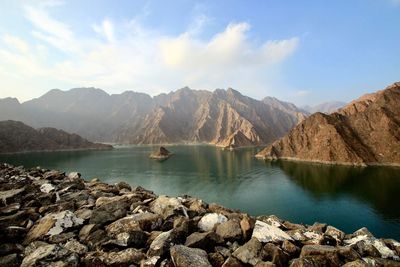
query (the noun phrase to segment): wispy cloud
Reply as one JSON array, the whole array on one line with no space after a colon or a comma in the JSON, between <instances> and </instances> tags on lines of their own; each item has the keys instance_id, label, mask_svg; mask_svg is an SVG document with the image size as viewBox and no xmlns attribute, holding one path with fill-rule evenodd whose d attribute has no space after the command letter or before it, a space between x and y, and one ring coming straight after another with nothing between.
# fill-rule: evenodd
<instances>
[{"instance_id":1,"label":"wispy cloud","mask_svg":"<svg viewBox=\"0 0 400 267\"><path fill-rule=\"evenodd\" d=\"M93 29L93 34L88 36L79 36L69 25L52 17L47 8L28 6L24 8L26 18L32 26L31 34L40 44L30 45L19 37L8 34L2 37L4 45L0 45L0 65L13 67L17 76L24 77L30 73L39 76L43 79L50 76L55 88L57 83L75 86L95 86L111 90L133 89L141 91L145 90L153 94L187 85L196 88L211 89L232 86L240 89L244 87L258 89L266 86L270 70L286 60L298 48L299 38L293 37L282 40L266 40L260 43L250 39L248 33L251 29L250 24L242 22L228 24L226 28L206 40L199 37L210 19L205 16L196 16L186 31L176 36L163 35L152 29L148 29L142 25L138 19L133 19L128 23L118 23L109 18L87 27ZM49 58L49 48L54 49L63 55L62 59ZM13 78L3 71L2 76L8 78L11 84Z\"/></svg>"}]
</instances>

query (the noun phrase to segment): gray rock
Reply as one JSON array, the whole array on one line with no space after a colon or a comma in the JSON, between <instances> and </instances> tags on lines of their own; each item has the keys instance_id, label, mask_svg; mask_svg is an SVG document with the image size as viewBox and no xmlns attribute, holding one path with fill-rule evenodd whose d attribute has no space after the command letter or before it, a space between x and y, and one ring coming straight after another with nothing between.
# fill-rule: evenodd
<instances>
[{"instance_id":1,"label":"gray rock","mask_svg":"<svg viewBox=\"0 0 400 267\"><path fill-rule=\"evenodd\" d=\"M208 258L207 253L203 250L195 248L191 248L181 245L177 245L172 247L170 251L172 260L175 266L178 267L210 267L212 266L208 260Z\"/></svg>"},{"instance_id":2,"label":"gray rock","mask_svg":"<svg viewBox=\"0 0 400 267\"><path fill-rule=\"evenodd\" d=\"M170 239L172 230L169 231L165 232L164 232L158 235L150 245L148 252L147 251L148 256L161 256L165 254L166 252L170 247Z\"/></svg>"},{"instance_id":3,"label":"gray rock","mask_svg":"<svg viewBox=\"0 0 400 267\"><path fill-rule=\"evenodd\" d=\"M340 242L344 239L345 235L346 234L342 231L332 226L327 226L327 228L325 232L325 234L329 235L333 237L338 241Z\"/></svg>"},{"instance_id":4,"label":"gray rock","mask_svg":"<svg viewBox=\"0 0 400 267\"><path fill-rule=\"evenodd\" d=\"M267 261L271 262L277 266L287 266L290 258L290 256L280 248L277 246L271 243L267 243L263 248L261 253L261 257L263 261Z\"/></svg>"},{"instance_id":5,"label":"gray rock","mask_svg":"<svg viewBox=\"0 0 400 267\"><path fill-rule=\"evenodd\" d=\"M64 246L64 247L72 252L74 252L80 255L81 255L85 254L88 250L88 248L84 245L75 240L70 240L72 241L68 241Z\"/></svg>"},{"instance_id":6,"label":"gray rock","mask_svg":"<svg viewBox=\"0 0 400 267\"><path fill-rule=\"evenodd\" d=\"M233 241L238 240L238 241L242 239L242 230L239 222L235 220L229 220L227 221L222 223L218 225L216 229L216 233L222 238L227 241Z\"/></svg>"},{"instance_id":7,"label":"gray rock","mask_svg":"<svg viewBox=\"0 0 400 267\"><path fill-rule=\"evenodd\" d=\"M150 207L151 211L157 214L162 216L165 219L177 213L177 212L181 212L186 213L186 208L182 205L182 201L180 199L171 197L163 196L159 196L158 198L153 201L150 205Z\"/></svg>"},{"instance_id":8,"label":"gray rock","mask_svg":"<svg viewBox=\"0 0 400 267\"><path fill-rule=\"evenodd\" d=\"M240 260L242 262L246 264L256 265L259 261L261 261L260 257L260 253L262 248L262 244L259 242L257 238L252 238L252 239L234 251L232 255L236 258Z\"/></svg>"},{"instance_id":9,"label":"gray rock","mask_svg":"<svg viewBox=\"0 0 400 267\"><path fill-rule=\"evenodd\" d=\"M211 231L209 232L205 232L201 233L197 232L193 233L187 237L185 244L185 246L189 247L198 248L205 250L211 251L220 240L216 233L215 233Z\"/></svg>"},{"instance_id":10,"label":"gray rock","mask_svg":"<svg viewBox=\"0 0 400 267\"><path fill-rule=\"evenodd\" d=\"M198 224L199 229L205 232L213 230L214 226L217 224L219 224L227 221L228 219L223 215L215 213L211 213L204 215L201 219Z\"/></svg>"}]
</instances>

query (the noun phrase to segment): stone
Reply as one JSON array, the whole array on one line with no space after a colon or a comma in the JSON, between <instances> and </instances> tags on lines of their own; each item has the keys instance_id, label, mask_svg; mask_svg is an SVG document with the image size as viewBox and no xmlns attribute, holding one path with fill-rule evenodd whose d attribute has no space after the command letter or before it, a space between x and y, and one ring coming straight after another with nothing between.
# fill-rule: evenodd
<instances>
[{"instance_id":1,"label":"stone","mask_svg":"<svg viewBox=\"0 0 400 267\"><path fill-rule=\"evenodd\" d=\"M158 235L153 241L150 245L148 252L147 251L148 256L161 256L165 254L170 247L170 238L172 230L169 231L165 232L164 232Z\"/></svg>"},{"instance_id":2,"label":"stone","mask_svg":"<svg viewBox=\"0 0 400 267\"><path fill-rule=\"evenodd\" d=\"M56 245L45 245L38 247L38 248L30 253L31 254L26 255L21 264L21 267L25 267L34 266L37 262L46 257L50 255L55 251L56 247Z\"/></svg>"},{"instance_id":3,"label":"stone","mask_svg":"<svg viewBox=\"0 0 400 267\"><path fill-rule=\"evenodd\" d=\"M327 228L325 232L325 234L333 237L338 241L340 242L344 239L345 235L346 234L342 231L332 226L327 226Z\"/></svg>"},{"instance_id":4,"label":"stone","mask_svg":"<svg viewBox=\"0 0 400 267\"><path fill-rule=\"evenodd\" d=\"M357 260L345 263L345 264L341 266L343 267L369 267L369 265L364 261L360 259Z\"/></svg>"},{"instance_id":5,"label":"stone","mask_svg":"<svg viewBox=\"0 0 400 267\"><path fill-rule=\"evenodd\" d=\"M89 220L91 218L93 211L90 209L83 208L85 209L81 209L77 210L74 212L75 216L83 220Z\"/></svg>"},{"instance_id":6,"label":"stone","mask_svg":"<svg viewBox=\"0 0 400 267\"><path fill-rule=\"evenodd\" d=\"M193 233L186 238L185 246L189 247L198 248L208 251L214 248L216 244L220 242L219 238L215 232L209 231L211 232L203 232L201 233L197 232Z\"/></svg>"},{"instance_id":7,"label":"stone","mask_svg":"<svg viewBox=\"0 0 400 267\"><path fill-rule=\"evenodd\" d=\"M257 238L252 238L246 243L242 246L235 250L232 254L235 258L239 259L242 262L246 264L256 265L258 263L257 262L261 261L260 257L260 253L262 248L262 244L259 242Z\"/></svg>"},{"instance_id":8,"label":"stone","mask_svg":"<svg viewBox=\"0 0 400 267\"><path fill-rule=\"evenodd\" d=\"M392 250L386 246L385 242L381 240L376 239L374 240L373 240L372 244L379 252L382 258L388 258L398 260L400 261L400 257L396 255L396 253Z\"/></svg>"},{"instance_id":9,"label":"stone","mask_svg":"<svg viewBox=\"0 0 400 267\"><path fill-rule=\"evenodd\" d=\"M220 253L216 252L214 253L209 253L208 255L208 259L211 265L215 267L220 267L224 264L225 260L223 256Z\"/></svg>"},{"instance_id":10,"label":"stone","mask_svg":"<svg viewBox=\"0 0 400 267\"><path fill-rule=\"evenodd\" d=\"M88 250L87 246L86 246L75 240L69 240L64 246L64 247L72 252L74 252L78 254L78 255L82 255L86 253Z\"/></svg>"},{"instance_id":11,"label":"stone","mask_svg":"<svg viewBox=\"0 0 400 267\"><path fill-rule=\"evenodd\" d=\"M228 257L223 264L222 267L244 267L244 266L241 261L240 261L237 259L233 257Z\"/></svg>"},{"instance_id":12,"label":"stone","mask_svg":"<svg viewBox=\"0 0 400 267\"><path fill-rule=\"evenodd\" d=\"M115 184L115 185L118 189L119 190L125 189L129 191L132 191L132 189L130 185L127 183L122 181Z\"/></svg>"},{"instance_id":13,"label":"stone","mask_svg":"<svg viewBox=\"0 0 400 267\"><path fill-rule=\"evenodd\" d=\"M300 258L293 259L291 262L290 267L324 267L328 266L332 267L339 266L341 265L336 265L331 263L328 258L325 257L321 255L318 255L314 256L308 256Z\"/></svg>"},{"instance_id":14,"label":"stone","mask_svg":"<svg viewBox=\"0 0 400 267\"><path fill-rule=\"evenodd\" d=\"M25 191L25 187L23 187L23 188L7 190L8 191L0 191L0 199L6 206L8 198L9 199L11 199L15 197Z\"/></svg>"},{"instance_id":15,"label":"stone","mask_svg":"<svg viewBox=\"0 0 400 267\"><path fill-rule=\"evenodd\" d=\"M171 216L175 214L179 211L186 213L186 208L182 205L182 201L180 199L171 197L163 196L164 195L160 196L151 203L150 202L150 207L151 211L163 217L163 219L166 219Z\"/></svg>"},{"instance_id":16,"label":"stone","mask_svg":"<svg viewBox=\"0 0 400 267\"><path fill-rule=\"evenodd\" d=\"M372 243L366 240L361 240L355 244L354 248L361 256L362 257L369 257L367 256L375 257L379 257L381 256L379 252Z\"/></svg>"},{"instance_id":17,"label":"stone","mask_svg":"<svg viewBox=\"0 0 400 267\"><path fill-rule=\"evenodd\" d=\"M170 250L171 257L173 262L176 267L210 267L212 266L208 260L208 258L207 253L203 250L196 248L191 248L181 245L174 245Z\"/></svg>"},{"instance_id":18,"label":"stone","mask_svg":"<svg viewBox=\"0 0 400 267\"><path fill-rule=\"evenodd\" d=\"M256 238L261 242L274 242L288 240L293 240L289 235L277 227L274 226L261 221L257 220L253 231L252 238Z\"/></svg>"},{"instance_id":19,"label":"stone","mask_svg":"<svg viewBox=\"0 0 400 267\"><path fill-rule=\"evenodd\" d=\"M246 214L246 216L245 214L240 222L240 225L242 232L244 240L248 241L247 240L252 237L251 236L253 229L254 229L255 221L254 219L250 217Z\"/></svg>"},{"instance_id":20,"label":"stone","mask_svg":"<svg viewBox=\"0 0 400 267\"><path fill-rule=\"evenodd\" d=\"M304 246L303 246L300 254L300 258L303 258L309 256L311 257L320 256L324 257L328 262L334 266L339 266L343 263L339 259L337 250L335 247L323 245L306 245Z\"/></svg>"},{"instance_id":21,"label":"stone","mask_svg":"<svg viewBox=\"0 0 400 267\"><path fill-rule=\"evenodd\" d=\"M30 229L25 239L24 244L28 244L33 241L44 237L54 225L55 224L55 220L52 215L53 214L51 214L44 217Z\"/></svg>"},{"instance_id":22,"label":"stone","mask_svg":"<svg viewBox=\"0 0 400 267\"><path fill-rule=\"evenodd\" d=\"M284 240L282 244L282 249L288 253L292 256L294 257L299 255L300 253L300 248L295 245L291 242L287 240Z\"/></svg>"},{"instance_id":23,"label":"stone","mask_svg":"<svg viewBox=\"0 0 400 267\"><path fill-rule=\"evenodd\" d=\"M116 252L104 252L100 251L92 252L87 253L85 257L82 260L85 266L97 267L98 266L121 266L126 267L130 266L134 264L139 265L142 260L146 258L145 254L142 252L133 248L129 248L124 250Z\"/></svg>"},{"instance_id":24,"label":"stone","mask_svg":"<svg viewBox=\"0 0 400 267\"><path fill-rule=\"evenodd\" d=\"M77 172L70 172L69 174L68 172L67 178L72 181L75 180L77 180L81 178L81 174Z\"/></svg>"},{"instance_id":25,"label":"stone","mask_svg":"<svg viewBox=\"0 0 400 267\"><path fill-rule=\"evenodd\" d=\"M157 229L161 226L162 222L162 217L161 219L160 215L148 212L143 212L145 213L140 213L136 214L126 217L127 218L131 218L132 220L137 222L142 230L147 231L152 231Z\"/></svg>"},{"instance_id":26,"label":"stone","mask_svg":"<svg viewBox=\"0 0 400 267\"><path fill-rule=\"evenodd\" d=\"M51 243L56 244L60 243L64 243L71 239L75 237L75 233L73 232L65 232L67 233L56 234L58 235L53 235L48 238L50 244Z\"/></svg>"},{"instance_id":27,"label":"stone","mask_svg":"<svg viewBox=\"0 0 400 267\"><path fill-rule=\"evenodd\" d=\"M215 213L211 213L204 215L201 219L198 224L199 229L205 232L213 230L214 226L217 224L219 224L227 221L228 219L223 215Z\"/></svg>"},{"instance_id":28,"label":"stone","mask_svg":"<svg viewBox=\"0 0 400 267\"><path fill-rule=\"evenodd\" d=\"M222 238L227 241L231 241L240 240L242 239L242 230L239 222L235 220L229 220L220 224L216 227L216 233Z\"/></svg>"},{"instance_id":29,"label":"stone","mask_svg":"<svg viewBox=\"0 0 400 267\"><path fill-rule=\"evenodd\" d=\"M276 267L277 265L271 262L267 262L262 261L258 262L255 266L256 267Z\"/></svg>"},{"instance_id":30,"label":"stone","mask_svg":"<svg viewBox=\"0 0 400 267\"><path fill-rule=\"evenodd\" d=\"M87 224L85 225L81 228L81 229L79 233L79 238L80 240L84 240L93 232L97 229L97 228L95 224Z\"/></svg>"},{"instance_id":31,"label":"stone","mask_svg":"<svg viewBox=\"0 0 400 267\"><path fill-rule=\"evenodd\" d=\"M19 204L21 203L13 203L4 207L0 207L0 213L1 215L5 215L13 213L19 210L21 205Z\"/></svg>"},{"instance_id":32,"label":"stone","mask_svg":"<svg viewBox=\"0 0 400 267\"><path fill-rule=\"evenodd\" d=\"M44 183L46 184L41 185L40 189L43 193L47 193L47 194L55 190L55 188L52 184L48 183Z\"/></svg>"},{"instance_id":33,"label":"stone","mask_svg":"<svg viewBox=\"0 0 400 267\"><path fill-rule=\"evenodd\" d=\"M280 248L277 246L271 243L267 243L263 248L261 253L261 257L263 261L267 261L271 262L277 266L287 266L290 258L290 256Z\"/></svg>"},{"instance_id":34,"label":"stone","mask_svg":"<svg viewBox=\"0 0 400 267\"><path fill-rule=\"evenodd\" d=\"M5 256L0 256L0 266L9 267L16 267L20 266L21 262L21 261L19 257L15 252L14 254L10 254Z\"/></svg>"},{"instance_id":35,"label":"stone","mask_svg":"<svg viewBox=\"0 0 400 267\"><path fill-rule=\"evenodd\" d=\"M153 267L158 266L158 265L160 261L160 257L158 256L154 256L149 258L148 258L141 261L140 266L141 267Z\"/></svg>"},{"instance_id":36,"label":"stone","mask_svg":"<svg viewBox=\"0 0 400 267\"><path fill-rule=\"evenodd\" d=\"M358 253L351 247L345 246L347 247L337 247L337 251L341 259L342 258L346 260L344 261L354 261L361 258L360 254Z\"/></svg>"}]
</instances>

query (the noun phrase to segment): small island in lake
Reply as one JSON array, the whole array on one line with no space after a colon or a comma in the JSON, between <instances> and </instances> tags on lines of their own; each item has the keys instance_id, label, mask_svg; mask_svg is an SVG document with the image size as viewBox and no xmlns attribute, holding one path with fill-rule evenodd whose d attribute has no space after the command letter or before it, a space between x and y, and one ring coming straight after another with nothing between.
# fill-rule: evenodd
<instances>
[{"instance_id":1,"label":"small island in lake","mask_svg":"<svg viewBox=\"0 0 400 267\"><path fill-rule=\"evenodd\" d=\"M164 147L162 145L159 149L151 153L149 157L152 159L161 160L165 160L172 156L173 154Z\"/></svg>"}]
</instances>

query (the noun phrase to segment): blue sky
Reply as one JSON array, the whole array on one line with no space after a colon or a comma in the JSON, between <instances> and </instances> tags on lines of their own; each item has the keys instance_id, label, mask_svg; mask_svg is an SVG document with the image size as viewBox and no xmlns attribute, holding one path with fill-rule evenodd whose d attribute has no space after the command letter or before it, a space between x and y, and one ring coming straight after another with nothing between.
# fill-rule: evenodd
<instances>
[{"instance_id":1,"label":"blue sky","mask_svg":"<svg viewBox=\"0 0 400 267\"><path fill-rule=\"evenodd\" d=\"M400 0L274 1L270 0L258 1L190 1L186 0L168 1L64 1L58 0L24 1L2 0L0 12L0 78L2 82L0 97L14 96L22 101L39 96L53 88L67 89L75 87L90 86L99 87L110 93L118 93L128 90L146 92L152 95L177 89L186 86L196 89L235 88L245 94L259 99L265 96L273 96L302 105L334 100L348 101L365 93L381 89L393 82L400 80Z\"/></svg>"}]
</instances>

